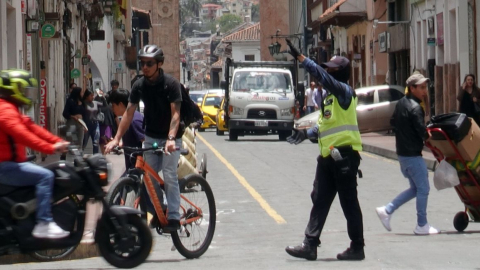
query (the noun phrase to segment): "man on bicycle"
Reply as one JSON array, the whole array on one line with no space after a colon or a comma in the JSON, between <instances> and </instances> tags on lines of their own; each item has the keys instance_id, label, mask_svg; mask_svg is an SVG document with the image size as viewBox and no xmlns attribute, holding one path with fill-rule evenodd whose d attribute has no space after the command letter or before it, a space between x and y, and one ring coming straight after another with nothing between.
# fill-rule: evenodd
<instances>
[{"instance_id":1,"label":"man on bicycle","mask_svg":"<svg viewBox=\"0 0 480 270\"><path fill-rule=\"evenodd\" d=\"M120 140L129 127L134 115L136 108L141 99L144 103L145 131L145 135L144 148L152 147L155 142L159 145L165 145L165 154L160 155L153 153L145 153L144 157L146 162L154 169L163 172L168 210L167 216L168 224L164 231L170 231L180 229L180 215L179 211L180 199L180 193L178 181L177 168L180 152L175 150L176 146L181 146L182 129L179 129L180 123L180 111L182 98L180 83L173 77L163 72L162 66L164 62L164 55L162 49L154 45L147 45L139 51L138 56L142 70L144 76L134 83L127 107L126 111L123 116L115 137L111 142L106 145L106 153L110 152L114 147L118 145ZM160 190L158 182L153 182L156 186L156 190Z\"/></svg>"},{"instance_id":2,"label":"man on bicycle","mask_svg":"<svg viewBox=\"0 0 480 270\"><path fill-rule=\"evenodd\" d=\"M69 233L58 226L53 220L50 201L52 197L54 180L54 172L27 161L26 152L26 147L43 153L50 154L57 152L64 152L69 143L54 135L36 124L28 116L20 114L20 108L31 107L31 99L36 98L38 94L37 82L27 71L15 69L1 70L0 72L0 184L19 187L26 186L35 186L37 202L36 216L37 224L32 231L33 237L54 239L67 237Z\"/></svg>"}]
</instances>

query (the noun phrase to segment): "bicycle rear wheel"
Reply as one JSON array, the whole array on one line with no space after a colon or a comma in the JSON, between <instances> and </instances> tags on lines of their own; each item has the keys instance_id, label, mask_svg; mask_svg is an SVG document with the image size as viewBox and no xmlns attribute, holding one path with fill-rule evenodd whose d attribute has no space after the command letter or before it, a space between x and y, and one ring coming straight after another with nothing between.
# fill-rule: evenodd
<instances>
[{"instance_id":1,"label":"bicycle rear wheel","mask_svg":"<svg viewBox=\"0 0 480 270\"><path fill-rule=\"evenodd\" d=\"M171 233L173 243L181 255L189 259L198 258L206 252L213 238L216 224L216 208L213 193L210 186L204 178L197 174L192 174L185 177L180 183L180 191L182 196L180 208L181 220L183 222L190 218L201 217L193 222L187 223L182 225L180 230ZM195 208L196 207L201 208L201 213ZM189 200L192 204L188 203L185 199Z\"/></svg>"},{"instance_id":2,"label":"bicycle rear wheel","mask_svg":"<svg viewBox=\"0 0 480 270\"><path fill-rule=\"evenodd\" d=\"M131 207L135 208L139 208L139 202L140 186L138 182L133 179L129 177L122 177L116 181L109 189L106 196L106 200L109 205L118 205Z\"/></svg>"}]
</instances>

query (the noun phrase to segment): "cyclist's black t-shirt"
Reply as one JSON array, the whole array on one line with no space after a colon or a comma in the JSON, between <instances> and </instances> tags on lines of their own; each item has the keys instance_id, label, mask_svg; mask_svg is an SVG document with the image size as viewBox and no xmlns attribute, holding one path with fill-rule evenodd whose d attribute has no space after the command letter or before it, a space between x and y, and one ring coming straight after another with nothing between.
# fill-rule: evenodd
<instances>
[{"instance_id":1,"label":"cyclist's black t-shirt","mask_svg":"<svg viewBox=\"0 0 480 270\"><path fill-rule=\"evenodd\" d=\"M174 78L161 70L160 75L155 83L152 83L144 78L137 80L132 87L132 90L129 99L129 103L138 104L141 99L144 103L144 115L146 127L144 132L147 136L159 139L167 139L171 120L171 108L169 104L182 101L181 90L180 83ZM181 128L179 127L175 138L181 138L182 134Z\"/></svg>"}]
</instances>

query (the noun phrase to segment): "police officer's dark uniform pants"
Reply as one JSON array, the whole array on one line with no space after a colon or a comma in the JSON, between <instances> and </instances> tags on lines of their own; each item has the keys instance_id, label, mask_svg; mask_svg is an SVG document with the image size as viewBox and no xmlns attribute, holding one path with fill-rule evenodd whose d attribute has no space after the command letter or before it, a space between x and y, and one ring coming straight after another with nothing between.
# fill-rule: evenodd
<instances>
[{"instance_id":1,"label":"police officer's dark uniform pants","mask_svg":"<svg viewBox=\"0 0 480 270\"><path fill-rule=\"evenodd\" d=\"M357 180L356 176L360 162L360 156L358 152L352 150L347 153L342 153L343 160L341 166L330 156L325 158L320 155L317 159L317 166L313 190L311 194L313 205L310 216L309 222L305 231L305 238L304 242L312 246L316 246L320 243L319 239L333 200L338 192L340 201L347 223L348 234L351 240L351 248L356 249L360 249L364 246L362 214L357 195ZM339 168L347 165L351 168L346 171Z\"/></svg>"}]
</instances>

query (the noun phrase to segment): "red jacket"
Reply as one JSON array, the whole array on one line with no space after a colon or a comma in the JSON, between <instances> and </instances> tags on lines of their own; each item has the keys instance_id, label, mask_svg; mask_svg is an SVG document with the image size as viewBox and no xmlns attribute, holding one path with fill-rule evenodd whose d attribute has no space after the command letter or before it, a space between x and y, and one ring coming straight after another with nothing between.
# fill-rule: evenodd
<instances>
[{"instance_id":1,"label":"red jacket","mask_svg":"<svg viewBox=\"0 0 480 270\"><path fill-rule=\"evenodd\" d=\"M52 134L45 129L37 125L27 116L21 114L15 105L3 99L0 99L0 162L9 161L22 162L26 161L26 146L32 149L43 153L50 154L54 153L54 143L62 141L62 139Z\"/></svg>"}]
</instances>

